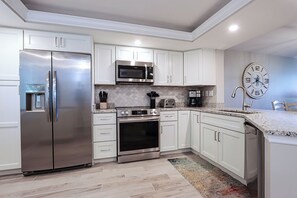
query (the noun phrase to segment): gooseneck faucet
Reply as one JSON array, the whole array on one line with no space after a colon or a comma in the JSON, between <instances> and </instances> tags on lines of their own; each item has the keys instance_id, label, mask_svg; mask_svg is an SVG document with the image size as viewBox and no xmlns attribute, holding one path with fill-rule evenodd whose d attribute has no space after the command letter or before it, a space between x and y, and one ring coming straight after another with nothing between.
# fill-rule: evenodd
<instances>
[{"instance_id":1,"label":"gooseneck faucet","mask_svg":"<svg viewBox=\"0 0 297 198\"><path fill-rule=\"evenodd\" d=\"M246 109L251 107L251 105L248 105L245 101L246 94L246 90L245 88L241 86L237 86L237 88L236 86L232 93L231 97L234 98L235 98L237 89L239 89L239 88L243 90L243 95L242 106L242 110L248 110Z\"/></svg>"}]
</instances>

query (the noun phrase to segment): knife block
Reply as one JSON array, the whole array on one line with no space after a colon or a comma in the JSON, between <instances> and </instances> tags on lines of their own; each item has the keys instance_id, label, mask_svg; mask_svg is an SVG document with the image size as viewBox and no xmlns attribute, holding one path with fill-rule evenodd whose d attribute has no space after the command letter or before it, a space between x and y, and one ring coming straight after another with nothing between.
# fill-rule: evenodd
<instances>
[{"instance_id":1,"label":"knife block","mask_svg":"<svg viewBox=\"0 0 297 198\"><path fill-rule=\"evenodd\" d=\"M100 102L99 105L100 105L100 109L107 109L107 102Z\"/></svg>"}]
</instances>

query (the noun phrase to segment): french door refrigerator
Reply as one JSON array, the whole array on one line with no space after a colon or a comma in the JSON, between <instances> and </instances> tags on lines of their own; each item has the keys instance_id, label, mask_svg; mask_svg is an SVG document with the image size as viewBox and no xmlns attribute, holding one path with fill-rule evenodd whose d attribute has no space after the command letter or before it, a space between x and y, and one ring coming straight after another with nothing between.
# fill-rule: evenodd
<instances>
[{"instance_id":1,"label":"french door refrigerator","mask_svg":"<svg viewBox=\"0 0 297 198\"><path fill-rule=\"evenodd\" d=\"M24 175L33 173L37 171L50 170L82 165L91 165L92 159L91 109L91 59L89 54L82 54L62 52L41 51L33 50L25 50L20 52L20 76L21 80L20 87L21 109L21 137L22 159L22 171Z\"/></svg>"}]
</instances>

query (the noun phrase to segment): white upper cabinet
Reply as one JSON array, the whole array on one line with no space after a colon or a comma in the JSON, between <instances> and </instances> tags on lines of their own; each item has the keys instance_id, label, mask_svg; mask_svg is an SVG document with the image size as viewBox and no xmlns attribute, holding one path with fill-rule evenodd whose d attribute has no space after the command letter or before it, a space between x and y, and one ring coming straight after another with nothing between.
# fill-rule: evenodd
<instances>
[{"instance_id":1,"label":"white upper cabinet","mask_svg":"<svg viewBox=\"0 0 297 198\"><path fill-rule=\"evenodd\" d=\"M115 85L115 46L109 45L102 45L96 44L95 47L95 84Z\"/></svg>"},{"instance_id":2,"label":"white upper cabinet","mask_svg":"<svg viewBox=\"0 0 297 198\"><path fill-rule=\"evenodd\" d=\"M198 49L200 50L196 50L185 52L184 55L184 85L216 85L216 55L215 50L211 49Z\"/></svg>"},{"instance_id":3,"label":"white upper cabinet","mask_svg":"<svg viewBox=\"0 0 297 198\"><path fill-rule=\"evenodd\" d=\"M80 35L61 33L50 32L36 31L25 30L24 33L24 48L27 49L47 50L58 51L74 52L87 53L92 53L92 40L90 36L84 35Z\"/></svg>"},{"instance_id":4,"label":"white upper cabinet","mask_svg":"<svg viewBox=\"0 0 297 198\"><path fill-rule=\"evenodd\" d=\"M192 51L189 51L184 53L184 85L201 85L203 84L202 75L203 77L202 60L202 50L196 50Z\"/></svg>"},{"instance_id":5,"label":"white upper cabinet","mask_svg":"<svg viewBox=\"0 0 297 198\"><path fill-rule=\"evenodd\" d=\"M154 50L154 62L155 66L154 71L154 85L166 85L179 86L183 85L183 53L181 52L177 52L161 50Z\"/></svg>"},{"instance_id":6,"label":"white upper cabinet","mask_svg":"<svg viewBox=\"0 0 297 198\"><path fill-rule=\"evenodd\" d=\"M23 31L21 30L16 29L0 28L0 42L2 47L0 49L0 80L19 80L19 51L23 49Z\"/></svg>"},{"instance_id":7,"label":"white upper cabinet","mask_svg":"<svg viewBox=\"0 0 297 198\"><path fill-rule=\"evenodd\" d=\"M116 49L116 60L121 60L132 61L130 60L145 62L153 62L153 50L151 49L142 48L128 47L117 46Z\"/></svg>"}]
</instances>

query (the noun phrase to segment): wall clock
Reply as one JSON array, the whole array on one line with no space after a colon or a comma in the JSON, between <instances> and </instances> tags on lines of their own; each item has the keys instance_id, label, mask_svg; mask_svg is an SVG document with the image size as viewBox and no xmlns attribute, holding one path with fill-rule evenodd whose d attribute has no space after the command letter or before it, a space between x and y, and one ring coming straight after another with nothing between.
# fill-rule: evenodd
<instances>
[{"instance_id":1,"label":"wall clock","mask_svg":"<svg viewBox=\"0 0 297 198\"><path fill-rule=\"evenodd\" d=\"M258 98L262 96L267 92L269 85L269 75L267 71L264 66L254 63L250 63L245 69L243 73L242 78L243 85L246 89L248 95L252 98Z\"/></svg>"}]
</instances>

